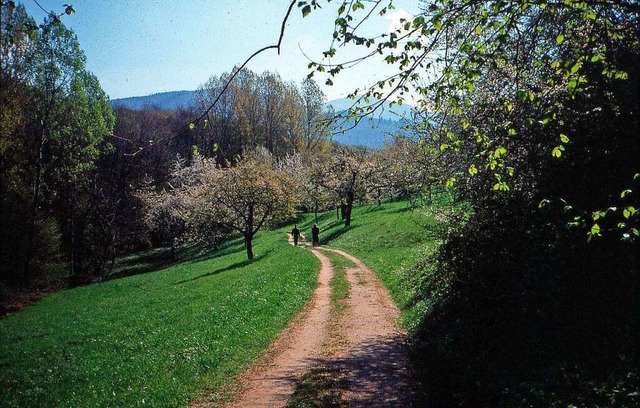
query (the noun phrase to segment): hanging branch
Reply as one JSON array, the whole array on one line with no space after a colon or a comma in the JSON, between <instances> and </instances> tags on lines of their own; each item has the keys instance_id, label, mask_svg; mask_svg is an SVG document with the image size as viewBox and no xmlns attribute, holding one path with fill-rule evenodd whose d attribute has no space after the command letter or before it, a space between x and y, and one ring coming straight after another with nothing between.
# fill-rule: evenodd
<instances>
[{"instance_id":1,"label":"hanging branch","mask_svg":"<svg viewBox=\"0 0 640 408\"><path fill-rule=\"evenodd\" d=\"M244 61L242 65L232 73L222 89L218 94L214 100L202 114L187 126L185 130L179 134L170 138L162 140L162 142L168 141L185 136L197 126L212 110L229 87L235 78L254 57L270 49L276 49L279 56L287 22L289 18L293 8L296 4L296 0L292 0L289 6L285 16L282 22L277 44L266 46L256 51ZM152 141L148 144L140 147L136 152L126 155L130 156L134 156L147 148L152 146L157 143ZM113 137L117 137L114 134Z\"/></svg>"}]
</instances>

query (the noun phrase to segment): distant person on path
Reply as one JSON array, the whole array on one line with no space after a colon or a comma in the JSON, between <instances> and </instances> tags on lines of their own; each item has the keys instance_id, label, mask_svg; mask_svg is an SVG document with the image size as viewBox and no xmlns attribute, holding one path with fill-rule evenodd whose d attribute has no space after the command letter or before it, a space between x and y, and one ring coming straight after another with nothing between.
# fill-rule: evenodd
<instances>
[{"instance_id":1,"label":"distant person on path","mask_svg":"<svg viewBox=\"0 0 640 408\"><path fill-rule=\"evenodd\" d=\"M319 228L316 223L313 227L312 230L312 240L314 248L319 246Z\"/></svg>"},{"instance_id":2,"label":"distant person on path","mask_svg":"<svg viewBox=\"0 0 640 408\"><path fill-rule=\"evenodd\" d=\"M300 235L300 229L296 226L298 225L294 225L294 227L292 231L292 234L294 242L294 246L298 246L298 242Z\"/></svg>"}]
</instances>

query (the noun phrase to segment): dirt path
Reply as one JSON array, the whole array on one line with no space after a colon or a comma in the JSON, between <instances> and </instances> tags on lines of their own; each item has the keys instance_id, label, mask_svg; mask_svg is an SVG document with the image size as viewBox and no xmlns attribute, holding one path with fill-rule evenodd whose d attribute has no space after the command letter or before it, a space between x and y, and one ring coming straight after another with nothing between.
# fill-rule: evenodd
<instances>
[{"instance_id":1,"label":"dirt path","mask_svg":"<svg viewBox=\"0 0 640 408\"><path fill-rule=\"evenodd\" d=\"M327 367L334 373L340 373L346 380L346 389L338 390L342 399L348 406L387 407L393 406L406 407L414 405L413 383L408 366L406 336L396 325L399 312L373 272L358 259L342 251L326 249L339 254L352 261L356 266L347 270L346 277L350 287L346 311L337 322L331 322L331 294L330 281L334 273L331 262L320 250L312 249L312 253L320 259L322 265L318 279L318 285L308 306L292 323L272 346L260 363L241 377L241 391L235 401L228 403L226 407L284 407L304 373L319 365Z\"/></svg>"},{"instance_id":2,"label":"dirt path","mask_svg":"<svg viewBox=\"0 0 640 408\"><path fill-rule=\"evenodd\" d=\"M396 324L401 314L391 299L388 292L381 284L374 273L358 259L342 251L330 250L352 261L357 267L347 269L346 277L350 287L346 313L338 323L338 335L343 341L334 352L334 356L326 364L346 373L349 386L343 398L350 407L408 407L415 404L415 381L409 368L408 353L406 342L406 335Z\"/></svg>"},{"instance_id":3,"label":"dirt path","mask_svg":"<svg viewBox=\"0 0 640 408\"><path fill-rule=\"evenodd\" d=\"M330 260L323 254L313 251L320 260L322 265L318 278L318 285L308 306L292 323L271 347L264 362L246 373L242 380L242 392L240 398L226 406L230 407L283 407L291 395L297 382L305 372L318 362L327 336L330 317L330 288L329 283L333 275L333 269Z\"/></svg>"}]
</instances>

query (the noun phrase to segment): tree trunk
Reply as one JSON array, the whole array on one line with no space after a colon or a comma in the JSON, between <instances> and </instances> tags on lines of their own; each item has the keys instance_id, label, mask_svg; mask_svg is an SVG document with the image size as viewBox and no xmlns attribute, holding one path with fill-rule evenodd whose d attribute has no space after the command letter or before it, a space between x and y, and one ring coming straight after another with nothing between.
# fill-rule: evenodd
<instances>
[{"instance_id":1,"label":"tree trunk","mask_svg":"<svg viewBox=\"0 0 640 408\"><path fill-rule=\"evenodd\" d=\"M347 196L347 202L345 212L345 227L349 227L351 222L351 214L353 206L354 198L354 194L353 192L349 192Z\"/></svg>"},{"instance_id":2,"label":"tree trunk","mask_svg":"<svg viewBox=\"0 0 640 408\"><path fill-rule=\"evenodd\" d=\"M71 212L70 216L71 220L71 242L70 255L71 279L75 282L79 282L78 275L77 264L76 266L77 258L77 245L76 236L75 213L75 197L72 197L71 204Z\"/></svg>"},{"instance_id":3,"label":"tree trunk","mask_svg":"<svg viewBox=\"0 0 640 408\"><path fill-rule=\"evenodd\" d=\"M253 210L253 205L250 205L248 210L247 222L245 231L244 235L245 239L245 244L247 252L247 256L249 260L252 260L254 256L252 247L253 229L253 222L254 224L253 215L254 217Z\"/></svg>"},{"instance_id":4,"label":"tree trunk","mask_svg":"<svg viewBox=\"0 0 640 408\"><path fill-rule=\"evenodd\" d=\"M252 246L252 236L250 235L245 235L245 243L247 254L248 259L251 260L255 257L254 256Z\"/></svg>"},{"instance_id":5,"label":"tree trunk","mask_svg":"<svg viewBox=\"0 0 640 408\"><path fill-rule=\"evenodd\" d=\"M25 260L23 272L23 282L24 286L28 286L30 284L31 276L31 262L34 252L35 237L41 186L42 172L42 161L44 152L45 132L45 128L43 124L39 142L38 143L38 154L35 165L36 171L33 186L33 196L32 198L28 233L25 251Z\"/></svg>"},{"instance_id":6,"label":"tree trunk","mask_svg":"<svg viewBox=\"0 0 640 408\"><path fill-rule=\"evenodd\" d=\"M174 238L172 238L171 241L171 247L170 245L171 253L171 258L172 262L175 262L177 259L177 240Z\"/></svg>"}]
</instances>

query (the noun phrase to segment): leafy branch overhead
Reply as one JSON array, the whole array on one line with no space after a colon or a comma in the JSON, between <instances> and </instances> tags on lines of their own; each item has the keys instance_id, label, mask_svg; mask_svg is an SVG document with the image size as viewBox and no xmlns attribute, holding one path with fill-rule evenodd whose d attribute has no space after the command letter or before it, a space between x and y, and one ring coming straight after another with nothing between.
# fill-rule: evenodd
<instances>
[{"instance_id":1,"label":"leafy branch overhead","mask_svg":"<svg viewBox=\"0 0 640 408\"><path fill-rule=\"evenodd\" d=\"M603 116L607 106L621 102L610 99L613 94L604 94L605 99L597 101L592 97L604 88L625 88L633 68L620 55L638 44L638 18L640 7L636 1L586 2L575 1L553 2L540 0L523 2L460 0L436 0L423 3L422 12L415 17L399 19L394 30L373 35L362 35L360 28L365 21L384 15L394 8L393 1L338 1L333 37L321 60L310 62L310 75L325 75L327 85L344 69L357 69L358 63L377 57L396 69L395 73L365 89L353 91L354 103L348 114L356 121L378 109L389 100L399 104L410 102L415 106L426 136L439 144L441 151L458 156L469 163L445 181L450 188L464 180L478 178L494 191L506 193L518 187L519 178L526 174L532 157L542 155L560 162L574 160L584 139L576 130L576 124L589 114ZM604 211L618 220L606 229L618 229L624 237L635 237L638 221L631 211ZM637 166L626 174L626 185L608 199L610 207L623 208L619 202L620 191L635 191L639 188L628 183L639 170ZM361 47L364 55L354 60L340 60L341 50L347 45ZM298 2L304 16L332 1ZM585 214L600 211L593 207L574 214L586 220ZM600 235L605 229L597 230L589 228L589 235ZM542 197L558 201L566 192L559 192L557 197Z\"/></svg>"}]
</instances>

